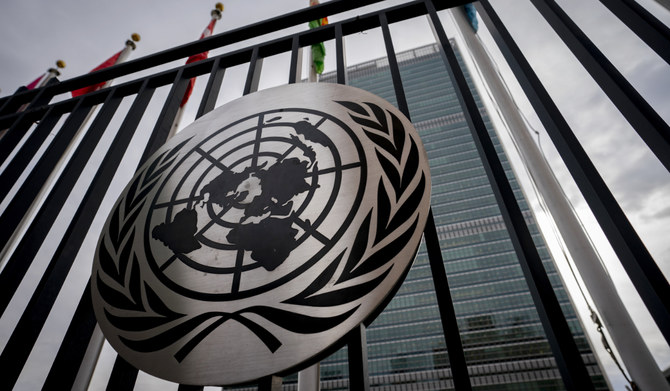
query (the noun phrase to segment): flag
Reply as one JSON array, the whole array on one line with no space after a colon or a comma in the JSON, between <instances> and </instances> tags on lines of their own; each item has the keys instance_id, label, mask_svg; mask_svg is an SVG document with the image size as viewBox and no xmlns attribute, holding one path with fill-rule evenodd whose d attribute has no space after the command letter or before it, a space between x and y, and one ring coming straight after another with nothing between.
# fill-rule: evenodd
<instances>
[{"instance_id":1,"label":"flag","mask_svg":"<svg viewBox=\"0 0 670 391\"><path fill-rule=\"evenodd\" d=\"M190 97L192 93L194 86L196 78L190 78L189 82L181 103L179 107L183 107L186 104ZM217 20L217 18L213 17L210 22L201 35L200 38L201 39L211 36ZM200 53L191 56L187 59L186 64L192 63L206 59L208 56L208 51Z\"/></svg>"},{"instance_id":2,"label":"flag","mask_svg":"<svg viewBox=\"0 0 670 391\"><path fill-rule=\"evenodd\" d=\"M314 68L317 74L322 74L324 67L325 54L326 54L325 46L323 42L321 42L311 46L312 59ZM310 21L309 24L309 28L312 29L320 27L328 24L327 16L318 20ZM318 0L310 0L310 6L314 6L319 4Z\"/></svg>"},{"instance_id":3,"label":"flag","mask_svg":"<svg viewBox=\"0 0 670 391\"><path fill-rule=\"evenodd\" d=\"M89 86L76 90L72 91L72 96L75 97L91 92L95 91L101 88L105 85L106 81L104 81L97 84ZM102 63L90 72L94 72L111 66L116 64L122 52L120 51Z\"/></svg>"},{"instance_id":4,"label":"flag","mask_svg":"<svg viewBox=\"0 0 670 391\"><path fill-rule=\"evenodd\" d=\"M31 90L37 87L42 79L44 78L45 74L44 74L40 76L32 82L25 87L29 90Z\"/></svg>"},{"instance_id":5,"label":"flag","mask_svg":"<svg viewBox=\"0 0 670 391\"><path fill-rule=\"evenodd\" d=\"M474 32L477 32L478 28L478 22L477 17L476 10L473 4L471 3L470 3L463 6L465 11L466 16L472 28L473 28Z\"/></svg>"}]
</instances>

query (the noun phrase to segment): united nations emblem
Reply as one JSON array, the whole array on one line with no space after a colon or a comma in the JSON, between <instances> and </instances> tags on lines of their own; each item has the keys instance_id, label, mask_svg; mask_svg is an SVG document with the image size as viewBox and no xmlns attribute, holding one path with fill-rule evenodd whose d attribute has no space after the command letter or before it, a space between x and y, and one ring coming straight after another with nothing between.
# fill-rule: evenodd
<instances>
[{"instance_id":1,"label":"united nations emblem","mask_svg":"<svg viewBox=\"0 0 670 391\"><path fill-rule=\"evenodd\" d=\"M141 167L114 205L98 244L92 275L93 301L97 319L108 341L129 363L155 376L186 384L220 385L241 383L306 366L327 349L338 346L345 334L362 322L368 322L389 299L406 274L417 251L428 212L431 181L424 149L411 123L389 103L360 89L324 83L291 85L261 91L225 105L196 121L168 142Z\"/></svg>"}]
</instances>

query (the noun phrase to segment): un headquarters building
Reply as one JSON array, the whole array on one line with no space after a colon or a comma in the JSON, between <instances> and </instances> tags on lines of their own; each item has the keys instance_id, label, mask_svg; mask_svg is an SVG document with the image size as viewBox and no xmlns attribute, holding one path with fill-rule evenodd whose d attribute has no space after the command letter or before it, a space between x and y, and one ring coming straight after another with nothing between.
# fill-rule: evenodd
<instances>
[{"instance_id":1,"label":"un headquarters building","mask_svg":"<svg viewBox=\"0 0 670 391\"><path fill-rule=\"evenodd\" d=\"M420 134L428 155L432 178L432 207L473 388L477 390L560 390L564 387L513 247L464 116L436 45L430 45L397 54L412 121ZM442 390L451 388L449 365L426 248L422 245L410 272L393 300L367 330L368 362L371 388L383 390ZM607 389L607 385L535 221L469 75L466 75L529 226L564 313L597 389ZM387 60L383 58L347 68L348 84L364 89L395 103L395 97ZM345 348L321 363L321 389L348 389L347 353ZM325 74L321 82L334 82L335 75Z\"/></svg>"}]
</instances>

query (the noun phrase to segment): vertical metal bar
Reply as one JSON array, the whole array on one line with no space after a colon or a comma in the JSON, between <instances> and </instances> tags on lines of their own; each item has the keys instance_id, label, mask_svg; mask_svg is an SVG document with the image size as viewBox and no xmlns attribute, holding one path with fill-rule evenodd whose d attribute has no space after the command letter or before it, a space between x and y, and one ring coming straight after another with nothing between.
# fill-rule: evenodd
<instances>
[{"instance_id":1,"label":"vertical metal bar","mask_svg":"<svg viewBox=\"0 0 670 391\"><path fill-rule=\"evenodd\" d=\"M442 329L447 349L454 386L457 390L472 390L470 381L462 343L458 327L457 319L441 252L440 244L431 208L424 231L424 239L426 244L437 301L442 325Z\"/></svg>"},{"instance_id":2,"label":"vertical metal bar","mask_svg":"<svg viewBox=\"0 0 670 391\"><path fill-rule=\"evenodd\" d=\"M245 95L257 91L259 83L263 60L263 59L259 57L259 50L258 46L253 48L249 66L249 68L243 93Z\"/></svg>"},{"instance_id":3,"label":"vertical metal bar","mask_svg":"<svg viewBox=\"0 0 670 391\"><path fill-rule=\"evenodd\" d=\"M204 389L204 387L203 386L199 386L187 385L180 384L178 388L178 391L203 391Z\"/></svg>"},{"instance_id":4,"label":"vertical metal bar","mask_svg":"<svg viewBox=\"0 0 670 391\"><path fill-rule=\"evenodd\" d=\"M100 166L68 226L64 229L64 234L56 250L19 321L0 356L0 365L3 369L3 375L0 379L0 389L12 389L29 355L64 282L85 237L122 158L128 146L155 89L147 86L149 80L145 81L127 116L103 160L104 164ZM30 234L26 234L10 259L13 263L33 259L44 240L49 227L43 227L37 219L29 227Z\"/></svg>"},{"instance_id":5,"label":"vertical metal bar","mask_svg":"<svg viewBox=\"0 0 670 391\"><path fill-rule=\"evenodd\" d=\"M457 324L455 312L448 285L448 280L445 271L436 229L431 208L424 232L429 257L440 314L454 385L459 390L471 390L471 385L464 353ZM382 12L380 19L390 69L398 106L401 112L411 119L409 109L402 82L399 67L394 49L386 15Z\"/></svg>"},{"instance_id":6,"label":"vertical metal bar","mask_svg":"<svg viewBox=\"0 0 670 391\"><path fill-rule=\"evenodd\" d=\"M145 162L158 147L165 143L171 131L174 121L187 88L190 78L187 79L183 78L183 69L180 69L177 73L170 91L169 92L156 124L151 134L141 158L139 162Z\"/></svg>"},{"instance_id":7,"label":"vertical metal bar","mask_svg":"<svg viewBox=\"0 0 670 391\"><path fill-rule=\"evenodd\" d=\"M62 116L60 113L56 114L54 108L51 107L37 126L31 133L12 159L0 174L0 183L4 184L0 188L0 200L4 199L14 185L16 181L40 148ZM1 239L0 243L4 243Z\"/></svg>"},{"instance_id":8,"label":"vertical metal bar","mask_svg":"<svg viewBox=\"0 0 670 391\"><path fill-rule=\"evenodd\" d=\"M589 375L562 311L560 305L533 240L499 157L457 59L439 19L432 0L426 0L425 4L428 11L429 20L438 38L441 49L441 54L467 121L505 223L541 321L567 390L585 390L594 389Z\"/></svg>"},{"instance_id":9,"label":"vertical metal bar","mask_svg":"<svg viewBox=\"0 0 670 391\"><path fill-rule=\"evenodd\" d=\"M178 70L175 80L149 139L136 170L154 154L167 140L180 104L186 90L189 80L182 78L182 70ZM121 366L119 371L125 373L123 376L133 380L132 387L129 383L127 390L132 390L137 375L138 369L131 366ZM121 357L117 355L116 363L120 360L125 361ZM94 316L92 309L91 310L91 316ZM123 390L119 388L116 390Z\"/></svg>"},{"instance_id":10,"label":"vertical metal bar","mask_svg":"<svg viewBox=\"0 0 670 391\"><path fill-rule=\"evenodd\" d=\"M399 110L408 118L411 118L405 92L403 87L398 63L388 25L387 15L383 12L379 14L381 28L382 30L385 46L395 94Z\"/></svg>"},{"instance_id":11,"label":"vertical metal bar","mask_svg":"<svg viewBox=\"0 0 670 391\"><path fill-rule=\"evenodd\" d=\"M267 376L260 379L258 383L258 391L282 391L282 378L275 376Z\"/></svg>"},{"instance_id":12,"label":"vertical metal bar","mask_svg":"<svg viewBox=\"0 0 670 391\"><path fill-rule=\"evenodd\" d=\"M366 334L366 329L364 324L360 324L346 336L348 351L349 385L349 389L369 391L369 379ZM343 55L343 46L338 49L338 30L336 27L336 37L337 65L337 84L345 84L344 69L345 65ZM341 46L342 36L341 26L339 26L339 40Z\"/></svg>"},{"instance_id":13,"label":"vertical metal bar","mask_svg":"<svg viewBox=\"0 0 670 391\"><path fill-rule=\"evenodd\" d=\"M200 105L196 114L196 119L209 112L214 108L218 97L222 82L225 72L225 68L221 68L220 63L220 57L213 62L212 68Z\"/></svg>"},{"instance_id":14,"label":"vertical metal bar","mask_svg":"<svg viewBox=\"0 0 670 391\"><path fill-rule=\"evenodd\" d=\"M335 24L336 57L337 84L347 84L348 80L347 79L346 58L346 54L344 46L344 42L341 23Z\"/></svg>"},{"instance_id":15,"label":"vertical metal bar","mask_svg":"<svg viewBox=\"0 0 670 391\"><path fill-rule=\"evenodd\" d=\"M634 0L599 0L604 5L625 24L654 51L670 65L670 29Z\"/></svg>"},{"instance_id":16,"label":"vertical metal bar","mask_svg":"<svg viewBox=\"0 0 670 391\"><path fill-rule=\"evenodd\" d=\"M557 107L503 24L487 0L481 0L476 6L488 28L502 52L546 130L620 260L667 342L670 342L670 286L639 237Z\"/></svg>"},{"instance_id":17,"label":"vertical metal bar","mask_svg":"<svg viewBox=\"0 0 670 391\"><path fill-rule=\"evenodd\" d=\"M670 171L670 127L642 96L637 91L559 6L552 0L530 0L533 4L605 93L665 167Z\"/></svg>"},{"instance_id":18,"label":"vertical metal bar","mask_svg":"<svg viewBox=\"0 0 670 391\"><path fill-rule=\"evenodd\" d=\"M120 391L133 390L135 385L136 380L138 373L137 369L135 368L120 356L117 356L106 389L108 391Z\"/></svg>"},{"instance_id":19,"label":"vertical metal bar","mask_svg":"<svg viewBox=\"0 0 670 391\"><path fill-rule=\"evenodd\" d=\"M50 101L53 95L45 86L37 94L28 105L26 109L14 122L9 129L0 131L0 164L2 164L20 141L36 119L34 113L25 113L26 110L46 104ZM50 79L47 84L47 86L57 83L57 79Z\"/></svg>"},{"instance_id":20,"label":"vertical metal bar","mask_svg":"<svg viewBox=\"0 0 670 391\"><path fill-rule=\"evenodd\" d=\"M16 118L10 128L6 130L0 139L0 164L4 163L9 156L32 125L35 119L33 115L30 115L24 111Z\"/></svg>"},{"instance_id":21,"label":"vertical metal bar","mask_svg":"<svg viewBox=\"0 0 670 391\"><path fill-rule=\"evenodd\" d=\"M288 84L293 84L301 80L302 69L303 59L302 55L303 51L299 43L299 35L294 35L292 39L292 44L290 65L289 70L289 77Z\"/></svg>"},{"instance_id":22,"label":"vertical metal bar","mask_svg":"<svg viewBox=\"0 0 670 391\"><path fill-rule=\"evenodd\" d=\"M92 313L92 301L89 281L86 286L71 321L48 375L43 386L43 390L57 389L61 388L72 389L81 366L84 357L88 348L97 323L95 318Z\"/></svg>"},{"instance_id":23,"label":"vertical metal bar","mask_svg":"<svg viewBox=\"0 0 670 391\"><path fill-rule=\"evenodd\" d=\"M353 390L359 390L366 391L370 389L369 384L367 348L366 335L366 327L361 323L360 325L347 334L349 380L349 388Z\"/></svg>"},{"instance_id":24,"label":"vertical metal bar","mask_svg":"<svg viewBox=\"0 0 670 391\"><path fill-rule=\"evenodd\" d=\"M71 191L86 165L106 127L119 105L122 98L113 98L111 93L94 122L68 163L40 209L29 226L14 252L10 257L0 275L0 315L4 312L24 276L31 264L34 257L65 203ZM19 213L21 207L29 208L30 204L20 203L23 199L30 196L29 192L22 189L17 194L9 205L7 211L0 218L0 232L2 236L2 243L7 243L9 237L21 220L23 213ZM30 181L37 180L31 173L26 180L30 191ZM40 190L41 186L31 189L35 194ZM48 163L46 168L40 168L44 171L49 168ZM35 170L42 164L41 160Z\"/></svg>"},{"instance_id":25,"label":"vertical metal bar","mask_svg":"<svg viewBox=\"0 0 670 391\"><path fill-rule=\"evenodd\" d=\"M80 101L75 107L62 127L47 148L9 203L5 211L0 217L0 243L4 244L8 242L15 230L37 196L73 139L73 138L92 109L92 107ZM17 180L30 160L25 160L20 156L16 156L9 165L0 177L12 184ZM4 197L10 189L4 187L0 193L0 198ZM30 150L28 145L25 149Z\"/></svg>"},{"instance_id":26,"label":"vertical metal bar","mask_svg":"<svg viewBox=\"0 0 670 391\"><path fill-rule=\"evenodd\" d=\"M77 310L59 350L59 355L50 372L60 372L62 367L66 367L70 373L79 369L85 353L85 348L77 341L82 340L90 340L94 330L90 325L95 323L95 317L90 299L90 280L80 300ZM187 87L188 79L182 79L182 73L178 71L173 86L169 93L161 113L169 118L157 121L149 141L138 164L138 168L165 142L168 135L165 128L165 124L171 124L179 105ZM69 356L67 362L60 362L61 350ZM134 367L123 366L118 371L137 371ZM55 384L70 386L71 383L56 382ZM58 379L57 375L53 376Z\"/></svg>"},{"instance_id":27,"label":"vertical metal bar","mask_svg":"<svg viewBox=\"0 0 670 391\"><path fill-rule=\"evenodd\" d=\"M16 95L20 93L29 90L24 86L20 86L12 95L5 97L0 100L0 115L6 115L16 111L21 104L14 102L17 100Z\"/></svg>"}]
</instances>

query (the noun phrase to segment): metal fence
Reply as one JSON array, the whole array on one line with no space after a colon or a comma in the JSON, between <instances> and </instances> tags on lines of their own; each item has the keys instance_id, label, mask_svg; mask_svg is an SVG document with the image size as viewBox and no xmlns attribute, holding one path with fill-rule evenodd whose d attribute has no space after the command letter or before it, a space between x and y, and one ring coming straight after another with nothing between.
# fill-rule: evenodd
<instances>
[{"instance_id":1,"label":"metal fence","mask_svg":"<svg viewBox=\"0 0 670 391\"><path fill-rule=\"evenodd\" d=\"M498 156L440 21L437 12L467 2L419 0L345 20L312 30L260 43L204 60L153 74L78 97L50 103L54 97L93 84L138 72L205 51L215 49L374 3L380 0L349 1L337 0L221 34L62 82L54 80L43 88L21 91L0 100L0 129L8 129L0 141L0 160L7 163L0 175L0 198L11 197L0 217L0 244L16 243L14 249L5 248L6 265L0 274L0 310L3 314L29 270L58 215L124 98L133 99L96 173L88 178L90 183L70 222L57 228L63 233L52 256L45 263L43 274L0 357L2 389L11 389L19 376L74 263L75 258L156 89L166 86L170 88L141 155L140 165L165 142L190 78L210 75L196 114L198 118L215 107L226 68L249 63L243 95L257 90L263 58L290 52L289 83L298 83L301 48L327 40L335 40L338 83L347 83L343 37L381 26L398 106L405 115L410 116L388 25L425 14L435 30L441 52L500 207L566 388L589 390L590 378L568 327ZM667 342L670 342L670 286L531 66L487 0L475 3L478 11L577 184ZM665 167L670 170L670 130L666 123L554 1L530 0ZM88 285L80 300L44 385L44 389L68 389L75 385L93 365L87 355L96 325ZM457 390L471 389L460 336L449 330L458 330L434 222L430 215L425 234L454 384ZM631 0L600 0L666 62L670 62L670 35L667 28L639 5ZM97 106L97 114L33 218L24 218L86 118ZM360 328L348 337L351 388L364 388L367 383L366 363ZM118 357L107 388L116 390L133 388L138 371ZM271 378L261 382L258 389L270 389ZM49 134L64 120L53 140ZM40 159L31 164L38 151L43 151ZM13 195L9 191L18 183ZM23 224L25 231L16 231Z\"/></svg>"}]
</instances>

